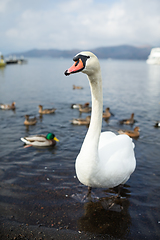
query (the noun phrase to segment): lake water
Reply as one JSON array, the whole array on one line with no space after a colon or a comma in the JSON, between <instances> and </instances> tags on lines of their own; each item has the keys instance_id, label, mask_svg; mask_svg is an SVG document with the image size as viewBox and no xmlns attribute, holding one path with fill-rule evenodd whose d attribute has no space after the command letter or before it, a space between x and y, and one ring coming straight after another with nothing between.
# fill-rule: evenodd
<instances>
[{"instance_id":1,"label":"lake water","mask_svg":"<svg viewBox=\"0 0 160 240\"><path fill-rule=\"evenodd\" d=\"M5 69L0 69L0 103L7 103L16 102L16 110L0 111L0 143L1 147L0 156L0 233L1 239L12 239L13 235L17 237L26 226L25 234L31 234L30 226L39 227L39 233L42 227L47 237L47 232L56 230L59 234L71 233L77 239L160 239L160 129L154 128L155 121L160 120L160 66L147 65L145 61L132 61L100 60L103 82L104 109L109 106L113 115L107 123L103 119L102 131L110 130L116 133L119 128L130 129L140 126L140 138L134 141L135 145L135 153L137 161L137 168L122 190L122 198L118 200L113 208L107 208L110 197L116 195L112 189L93 189L93 195L100 197L94 198L92 202L84 202L77 198L87 192L87 187L82 185L76 177L74 165L75 160L87 131L87 126L76 126L71 124L70 120L79 117L79 110L69 108L72 103L80 103L91 102L90 88L85 74L79 73L66 77L63 72L73 64L72 59L28 59L28 64L20 65L7 65ZM55 147L43 148L30 147L25 148L19 138L34 134L46 134L53 131L60 141ZM55 114L43 116L39 119L38 108L39 103L46 108L57 108ZM23 124L25 114L37 115L38 121L36 125L27 127ZM130 117L134 111L136 122L133 127L118 125L119 120ZM73 84L83 86L83 90L72 90ZM11 226L18 226L17 236ZM84 118L88 115L84 113L80 116ZM53 231L53 239L61 239L55 236ZM52 239L48 237L40 239Z\"/></svg>"}]
</instances>

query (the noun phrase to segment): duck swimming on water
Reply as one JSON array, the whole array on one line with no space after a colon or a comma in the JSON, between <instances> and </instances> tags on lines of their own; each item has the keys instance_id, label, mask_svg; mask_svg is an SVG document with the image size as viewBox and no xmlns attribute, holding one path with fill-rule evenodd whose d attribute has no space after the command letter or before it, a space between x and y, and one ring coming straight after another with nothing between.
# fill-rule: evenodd
<instances>
[{"instance_id":1,"label":"duck swimming on water","mask_svg":"<svg viewBox=\"0 0 160 240\"><path fill-rule=\"evenodd\" d=\"M133 129L135 130L119 130L118 133L121 134L127 134L129 137L134 138L138 138L140 135L139 130L140 130L138 126L137 126Z\"/></svg>"},{"instance_id":2,"label":"duck swimming on water","mask_svg":"<svg viewBox=\"0 0 160 240\"><path fill-rule=\"evenodd\" d=\"M155 127L157 128L160 127L160 121L157 121L154 126Z\"/></svg>"},{"instance_id":3,"label":"duck swimming on water","mask_svg":"<svg viewBox=\"0 0 160 240\"><path fill-rule=\"evenodd\" d=\"M55 112L57 110L55 108L49 109L43 109L43 106L41 105L39 105L39 113L42 114L50 114Z\"/></svg>"},{"instance_id":4,"label":"duck swimming on water","mask_svg":"<svg viewBox=\"0 0 160 240\"><path fill-rule=\"evenodd\" d=\"M15 110L16 107L15 106L16 103L14 102L13 101L11 105L7 104L0 104L0 108L3 110Z\"/></svg>"},{"instance_id":5,"label":"duck swimming on water","mask_svg":"<svg viewBox=\"0 0 160 240\"><path fill-rule=\"evenodd\" d=\"M73 119L72 122L71 120L72 124L77 125L89 125L90 123L90 118L92 117L88 116L84 119L82 118Z\"/></svg>"},{"instance_id":6,"label":"duck swimming on water","mask_svg":"<svg viewBox=\"0 0 160 240\"><path fill-rule=\"evenodd\" d=\"M110 108L108 106L105 110L105 112L103 114L103 118L105 119L109 119L111 117Z\"/></svg>"},{"instance_id":7,"label":"duck swimming on water","mask_svg":"<svg viewBox=\"0 0 160 240\"><path fill-rule=\"evenodd\" d=\"M87 113L91 112L91 106L90 108L89 103L85 103L85 105L84 106L80 105L79 108L79 112L82 113Z\"/></svg>"},{"instance_id":8,"label":"duck swimming on water","mask_svg":"<svg viewBox=\"0 0 160 240\"><path fill-rule=\"evenodd\" d=\"M36 117L32 117L32 119L29 115L25 115L25 118L24 125L35 125L37 122L37 118Z\"/></svg>"},{"instance_id":9,"label":"duck swimming on water","mask_svg":"<svg viewBox=\"0 0 160 240\"><path fill-rule=\"evenodd\" d=\"M120 124L133 125L135 122L134 117L134 113L132 113L130 118L128 119L126 119L120 120Z\"/></svg>"},{"instance_id":10,"label":"duck swimming on water","mask_svg":"<svg viewBox=\"0 0 160 240\"><path fill-rule=\"evenodd\" d=\"M21 140L22 141L27 145L32 146L42 147L53 146L57 144L55 143L59 141L55 136L53 133L49 133L45 136L46 135L33 135L26 137L22 137Z\"/></svg>"},{"instance_id":11,"label":"duck swimming on water","mask_svg":"<svg viewBox=\"0 0 160 240\"><path fill-rule=\"evenodd\" d=\"M74 109L79 109L80 107L83 108L90 106L89 105L88 101L87 103L83 104L77 104L79 103L75 104L77 103L71 104L71 108Z\"/></svg>"}]
</instances>

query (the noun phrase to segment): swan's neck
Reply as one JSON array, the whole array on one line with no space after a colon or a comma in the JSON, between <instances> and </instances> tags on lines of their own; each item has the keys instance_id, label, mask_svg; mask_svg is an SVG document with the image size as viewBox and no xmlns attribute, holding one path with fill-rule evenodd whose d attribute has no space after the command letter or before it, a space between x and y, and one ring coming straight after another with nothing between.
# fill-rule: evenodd
<instances>
[{"instance_id":1,"label":"swan's neck","mask_svg":"<svg viewBox=\"0 0 160 240\"><path fill-rule=\"evenodd\" d=\"M91 90L92 104L92 109L90 125L87 133L82 146L81 150L86 152L87 151L89 155L90 154L95 155L93 156L97 157L98 150L99 138L101 131L102 121L103 103L102 84L101 72L100 71L96 73L96 74L88 76ZM94 160L93 158L92 161Z\"/></svg>"}]
</instances>

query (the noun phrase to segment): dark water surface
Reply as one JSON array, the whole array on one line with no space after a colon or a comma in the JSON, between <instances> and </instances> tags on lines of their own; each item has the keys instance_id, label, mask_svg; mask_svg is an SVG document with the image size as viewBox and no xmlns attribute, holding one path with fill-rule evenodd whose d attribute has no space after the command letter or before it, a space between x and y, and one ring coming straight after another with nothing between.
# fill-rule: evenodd
<instances>
[{"instance_id":1,"label":"dark water surface","mask_svg":"<svg viewBox=\"0 0 160 240\"><path fill-rule=\"evenodd\" d=\"M93 202L82 202L80 197L87 192L87 187L81 185L76 177L74 163L87 130L87 126L75 126L70 123L71 119L79 117L79 112L70 108L71 103L80 103L91 102L90 90L86 75L81 73L65 77L63 72L72 65L72 59L29 59L28 64L22 65L12 65L0 70L0 102L7 103L16 102L16 111L11 111L0 110L0 143L1 147L0 156L0 235L2 239L12 239L14 233L17 239L28 239L24 236L31 236L27 238L32 240L30 226L37 226L41 234L41 228L45 226L45 232L55 230L66 234L70 231L77 234L74 239L160 239L160 129L154 128L155 121L160 119L160 66L151 66L142 61L114 61L100 60L103 80L104 108L109 107L114 115L107 123L103 119L102 131L110 130L116 133L119 128L130 129L140 126L140 139L134 140L137 163L136 170L122 190L122 199L117 199L113 207L109 208L111 197L116 195L112 189L93 189ZM55 147L43 148L30 147L26 149L19 138L34 134L46 134L53 131L60 141ZM136 122L133 127L119 126L118 121L124 118L128 118L133 111L135 115ZM39 103L46 108L56 107L56 113L39 118L38 108ZM23 124L25 114L37 115L38 121L36 125L27 127ZM84 86L82 90L72 90L72 84ZM53 239L48 237L35 237L32 231L33 239ZM18 224L17 236L14 231L13 224ZM27 226L25 234L21 235L22 227ZM84 113L80 117L88 116ZM53 231L52 236L56 238Z\"/></svg>"}]
</instances>

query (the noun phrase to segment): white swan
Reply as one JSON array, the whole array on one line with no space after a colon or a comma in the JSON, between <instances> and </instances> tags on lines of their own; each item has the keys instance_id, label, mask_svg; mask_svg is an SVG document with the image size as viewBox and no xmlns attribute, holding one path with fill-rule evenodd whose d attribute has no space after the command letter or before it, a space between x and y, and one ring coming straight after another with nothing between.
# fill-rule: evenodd
<instances>
[{"instance_id":1,"label":"white swan","mask_svg":"<svg viewBox=\"0 0 160 240\"><path fill-rule=\"evenodd\" d=\"M93 53L89 52L82 52L78 54L73 58L75 62L72 67L65 71L65 75L69 75L81 71L87 74L89 81L91 90L92 100L92 109L91 120L89 128L83 143L79 154L77 157L75 166L76 168L76 173L78 178L81 183L89 187L90 193L92 187L99 188L97 187L107 188L111 188L123 184L128 180L135 169L136 165L136 160L134 154L134 145L131 138L126 135L117 135L111 132L101 132L103 105L102 83L100 65L97 57Z\"/></svg>"}]
</instances>

